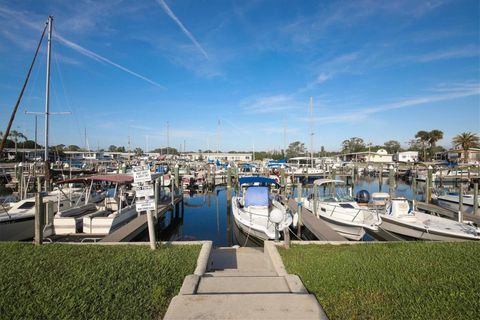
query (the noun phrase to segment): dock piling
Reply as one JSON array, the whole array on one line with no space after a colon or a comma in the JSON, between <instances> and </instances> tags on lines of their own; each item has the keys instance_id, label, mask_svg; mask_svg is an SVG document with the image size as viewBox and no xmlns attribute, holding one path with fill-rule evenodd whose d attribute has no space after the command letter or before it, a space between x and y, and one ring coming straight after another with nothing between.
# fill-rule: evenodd
<instances>
[{"instance_id":1,"label":"dock piling","mask_svg":"<svg viewBox=\"0 0 480 320\"><path fill-rule=\"evenodd\" d=\"M392 165L390 165L389 168L389 189L390 199L394 198L395 194L395 180L394 169Z\"/></svg>"},{"instance_id":2,"label":"dock piling","mask_svg":"<svg viewBox=\"0 0 480 320\"><path fill-rule=\"evenodd\" d=\"M427 203L431 203L431 196L432 180L432 176L433 170L432 166L428 166L427 173L426 188L425 193L426 197L425 202Z\"/></svg>"},{"instance_id":3,"label":"dock piling","mask_svg":"<svg viewBox=\"0 0 480 320\"><path fill-rule=\"evenodd\" d=\"M474 216L477 216L478 212L478 205L479 207L478 198L478 184L476 181L474 184L474 192L473 197L474 195L473 202L473 212Z\"/></svg>"},{"instance_id":4,"label":"dock piling","mask_svg":"<svg viewBox=\"0 0 480 320\"><path fill-rule=\"evenodd\" d=\"M42 245L43 241L43 231L45 212L45 206L43 202L43 195L41 192L37 192L35 198L35 237L34 239L35 245Z\"/></svg>"},{"instance_id":5,"label":"dock piling","mask_svg":"<svg viewBox=\"0 0 480 320\"><path fill-rule=\"evenodd\" d=\"M464 184L460 183L459 196L459 205L458 218L458 222L463 222L463 185Z\"/></svg>"}]
</instances>

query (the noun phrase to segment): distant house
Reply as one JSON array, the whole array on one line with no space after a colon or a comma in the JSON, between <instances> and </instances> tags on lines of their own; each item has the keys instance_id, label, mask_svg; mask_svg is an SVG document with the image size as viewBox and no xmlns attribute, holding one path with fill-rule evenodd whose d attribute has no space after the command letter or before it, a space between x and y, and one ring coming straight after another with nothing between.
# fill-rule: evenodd
<instances>
[{"instance_id":1,"label":"distant house","mask_svg":"<svg viewBox=\"0 0 480 320\"><path fill-rule=\"evenodd\" d=\"M391 163L393 160L393 156L384 149L379 149L377 152L369 151L353 153L344 154L342 157L344 162L361 162L384 163Z\"/></svg>"},{"instance_id":2,"label":"distant house","mask_svg":"<svg viewBox=\"0 0 480 320\"><path fill-rule=\"evenodd\" d=\"M419 155L418 151L405 151L403 152L397 152L397 153L393 155L393 161L397 162L408 163L414 163L419 161Z\"/></svg>"},{"instance_id":3,"label":"distant house","mask_svg":"<svg viewBox=\"0 0 480 320\"><path fill-rule=\"evenodd\" d=\"M184 155L190 160L191 160L195 161L200 159L207 160L216 161L214 160L227 161L244 161L248 162L253 160L253 157L251 153L188 153Z\"/></svg>"},{"instance_id":4,"label":"distant house","mask_svg":"<svg viewBox=\"0 0 480 320\"><path fill-rule=\"evenodd\" d=\"M446 152L448 161L453 162L462 163L475 164L479 164L480 162L480 148L472 148L467 151L467 156L465 160L465 154L464 150L459 149L455 149L449 150Z\"/></svg>"}]
</instances>

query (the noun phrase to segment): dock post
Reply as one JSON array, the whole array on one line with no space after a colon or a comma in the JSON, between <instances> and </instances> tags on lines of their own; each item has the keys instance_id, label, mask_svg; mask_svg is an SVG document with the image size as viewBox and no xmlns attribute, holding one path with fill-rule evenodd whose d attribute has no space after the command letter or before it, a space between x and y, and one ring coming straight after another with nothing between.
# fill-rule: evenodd
<instances>
[{"instance_id":1,"label":"dock post","mask_svg":"<svg viewBox=\"0 0 480 320\"><path fill-rule=\"evenodd\" d=\"M282 167L280 167L280 184L283 186L281 187L285 187L286 183L285 182L285 169L282 165Z\"/></svg>"},{"instance_id":2,"label":"dock post","mask_svg":"<svg viewBox=\"0 0 480 320\"><path fill-rule=\"evenodd\" d=\"M390 165L389 168L389 189L390 199L394 198L395 194L395 181L394 169L392 165Z\"/></svg>"},{"instance_id":3,"label":"dock post","mask_svg":"<svg viewBox=\"0 0 480 320\"><path fill-rule=\"evenodd\" d=\"M179 167L178 163L177 163L174 168L175 182L175 186L176 184L177 188L179 188L180 182L179 171Z\"/></svg>"},{"instance_id":4,"label":"dock post","mask_svg":"<svg viewBox=\"0 0 480 320\"><path fill-rule=\"evenodd\" d=\"M417 185L416 176L416 172L414 172L414 174L412 182L412 193L413 191L412 200L413 210L415 211L417 208Z\"/></svg>"},{"instance_id":5,"label":"dock post","mask_svg":"<svg viewBox=\"0 0 480 320\"><path fill-rule=\"evenodd\" d=\"M154 223L153 214L153 213L157 211L148 210L147 213L147 219L149 238L150 248L153 250L157 249L156 248L156 240Z\"/></svg>"},{"instance_id":6,"label":"dock post","mask_svg":"<svg viewBox=\"0 0 480 320\"><path fill-rule=\"evenodd\" d=\"M232 168L228 167L227 172L227 188L230 189L231 187L231 169Z\"/></svg>"},{"instance_id":7,"label":"dock post","mask_svg":"<svg viewBox=\"0 0 480 320\"><path fill-rule=\"evenodd\" d=\"M312 197L313 203L313 212L316 217L318 217L318 204L317 197L318 199L317 189L317 185L314 184L313 187L313 199Z\"/></svg>"},{"instance_id":8,"label":"dock post","mask_svg":"<svg viewBox=\"0 0 480 320\"><path fill-rule=\"evenodd\" d=\"M297 231L297 237L300 238L301 236L301 228L303 223L302 220L302 187L301 183L298 183L297 186L297 212L298 216Z\"/></svg>"},{"instance_id":9,"label":"dock post","mask_svg":"<svg viewBox=\"0 0 480 320\"><path fill-rule=\"evenodd\" d=\"M37 188L36 186L37 192L41 192L42 191L41 180L39 176L38 175L36 180Z\"/></svg>"},{"instance_id":10,"label":"dock post","mask_svg":"<svg viewBox=\"0 0 480 320\"><path fill-rule=\"evenodd\" d=\"M429 171L427 171L426 190L426 203L431 203L431 197L432 179L432 173L433 169L432 166L429 166L427 170Z\"/></svg>"},{"instance_id":11,"label":"dock post","mask_svg":"<svg viewBox=\"0 0 480 320\"><path fill-rule=\"evenodd\" d=\"M460 183L459 198L459 205L458 218L458 222L462 223L463 221L463 185L464 184Z\"/></svg>"},{"instance_id":12,"label":"dock post","mask_svg":"<svg viewBox=\"0 0 480 320\"><path fill-rule=\"evenodd\" d=\"M479 206L478 199L478 184L476 181L474 184L474 190L473 197L474 195L473 202L473 215L476 216L477 216L478 212L478 204Z\"/></svg>"},{"instance_id":13,"label":"dock post","mask_svg":"<svg viewBox=\"0 0 480 320\"><path fill-rule=\"evenodd\" d=\"M43 202L43 195L41 192L37 192L39 193L36 193L35 202L35 240L34 238L35 245L42 245L43 241L43 231L45 212L45 206Z\"/></svg>"},{"instance_id":14,"label":"dock post","mask_svg":"<svg viewBox=\"0 0 480 320\"><path fill-rule=\"evenodd\" d=\"M159 194L159 186L160 178L158 178L154 180L154 187L155 209L155 213L154 215L156 220L158 217L158 212Z\"/></svg>"},{"instance_id":15,"label":"dock post","mask_svg":"<svg viewBox=\"0 0 480 320\"><path fill-rule=\"evenodd\" d=\"M277 223L275 223L275 237L274 241L277 242L279 242L279 232L278 228L279 224Z\"/></svg>"},{"instance_id":16,"label":"dock post","mask_svg":"<svg viewBox=\"0 0 480 320\"><path fill-rule=\"evenodd\" d=\"M290 240L289 227L287 227L289 226L285 227L283 231L284 233L284 247L287 249L291 248L290 247Z\"/></svg>"}]
</instances>

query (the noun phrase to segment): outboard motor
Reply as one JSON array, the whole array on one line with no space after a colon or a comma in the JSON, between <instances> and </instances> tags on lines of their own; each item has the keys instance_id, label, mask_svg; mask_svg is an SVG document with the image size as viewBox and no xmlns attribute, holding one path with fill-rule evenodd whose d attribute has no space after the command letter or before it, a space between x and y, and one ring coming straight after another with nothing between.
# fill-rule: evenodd
<instances>
[{"instance_id":1,"label":"outboard motor","mask_svg":"<svg viewBox=\"0 0 480 320\"><path fill-rule=\"evenodd\" d=\"M359 203L369 203L370 199L370 195L368 191L366 190L361 190L356 193L356 197L355 200Z\"/></svg>"}]
</instances>

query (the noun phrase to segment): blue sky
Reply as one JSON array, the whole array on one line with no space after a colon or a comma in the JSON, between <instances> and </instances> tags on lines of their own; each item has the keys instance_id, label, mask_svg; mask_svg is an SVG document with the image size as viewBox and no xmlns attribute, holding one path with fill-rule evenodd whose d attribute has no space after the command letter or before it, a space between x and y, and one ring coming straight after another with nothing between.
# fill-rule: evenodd
<instances>
[{"instance_id":1,"label":"blue sky","mask_svg":"<svg viewBox=\"0 0 480 320\"><path fill-rule=\"evenodd\" d=\"M71 115L51 116L51 144L70 144L85 145L84 130L90 148L105 148L112 144L126 146L129 138L132 146L152 149L167 144L167 121L170 128L170 145L177 148L185 142L187 150L209 149L232 150L267 150L284 148L284 130L288 143L299 140L310 146L310 131L314 129L314 149L340 150L341 141L357 135L368 143L381 144L388 140L399 140L404 146L420 130L441 129L445 137L439 144L450 148L452 136L465 131L480 132L480 10L478 1L444 0L418 1L230 1L226 0L62 1L0 1L0 130L4 131L11 111L19 93L43 27L49 14L54 15L51 112L71 111ZM44 99L46 47L44 45L13 126L33 138L34 118L23 111L44 111ZM309 111L310 96L314 103L313 115Z\"/></svg>"}]
</instances>

